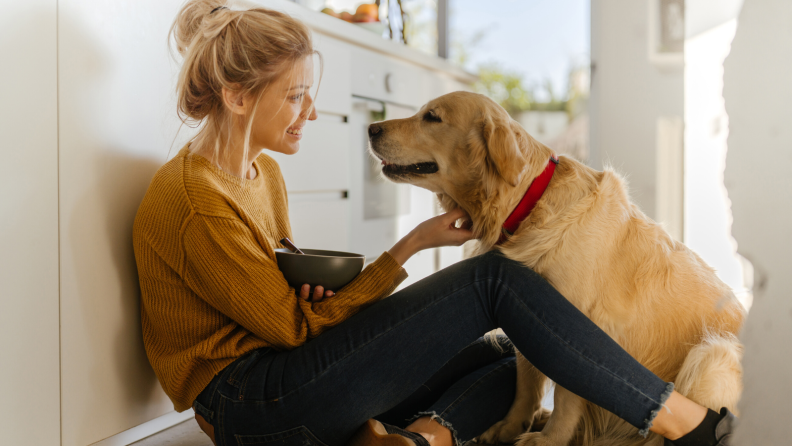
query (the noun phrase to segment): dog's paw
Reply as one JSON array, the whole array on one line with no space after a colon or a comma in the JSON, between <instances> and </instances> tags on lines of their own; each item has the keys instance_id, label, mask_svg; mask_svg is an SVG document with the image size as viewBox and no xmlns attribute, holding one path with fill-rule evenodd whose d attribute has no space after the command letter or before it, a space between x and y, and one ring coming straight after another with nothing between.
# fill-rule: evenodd
<instances>
[{"instance_id":1,"label":"dog's paw","mask_svg":"<svg viewBox=\"0 0 792 446\"><path fill-rule=\"evenodd\" d=\"M491 427L483 434L479 436L477 442L480 444L487 444L491 445L502 444L513 444L517 437L521 434L527 431L531 426L531 420L524 421L520 420L511 420L507 418L497 423Z\"/></svg>"},{"instance_id":2,"label":"dog's paw","mask_svg":"<svg viewBox=\"0 0 792 446\"><path fill-rule=\"evenodd\" d=\"M530 430L534 432L541 432L544 428L552 414L551 410L545 408L541 408L536 411Z\"/></svg>"},{"instance_id":3,"label":"dog's paw","mask_svg":"<svg viewBox=\"0 0 792 446\"><path fill-rule=\"evenodd\" d=\"M515 443L515 446L561 446L556 442L549 437L550 436L545 435L540 432L527 432L520 435Z\"/></svg>"}]
</instances>

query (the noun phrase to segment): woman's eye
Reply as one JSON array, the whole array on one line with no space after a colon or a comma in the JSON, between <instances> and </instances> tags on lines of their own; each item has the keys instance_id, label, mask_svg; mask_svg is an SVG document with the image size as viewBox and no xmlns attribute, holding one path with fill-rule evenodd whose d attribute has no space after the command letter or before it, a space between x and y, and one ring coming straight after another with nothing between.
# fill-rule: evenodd
<instances>
[{"instance_id":1,"label":"woman's eye","mask_svg":"<svg viewBox=\"0 0 792 446\"><path fill-rule=\"evenodd\" d=\"M428 111L423 117L424 121L437 122L442 122L441 118L440 117L436 115L434 111Z\"/></svg>"},{"instance_id":2,"label":"woman's eye","mask_svg":"<svg viewBox=\"0 0 792 446\"><path fill-rule=\"evenodd\" d=\"M299 95L291 96L289 100L296 101L300 100L303 96L305 94L300 94Z\"/></svg>"}]
</instances>

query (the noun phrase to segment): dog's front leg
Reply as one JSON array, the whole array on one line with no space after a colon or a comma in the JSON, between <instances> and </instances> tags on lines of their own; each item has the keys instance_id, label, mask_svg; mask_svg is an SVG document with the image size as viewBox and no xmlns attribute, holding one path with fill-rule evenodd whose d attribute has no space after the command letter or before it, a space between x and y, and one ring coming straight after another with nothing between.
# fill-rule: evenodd
<instances>
[{"instance_id":1,"label":"dog's front leg","mask_svg":"<svg viewBox=\"0 0 792 446\"><path fill-rule=\"evenodd\" d=\"M521 435L516 442L516 446L564 446L568 445L575 435L577 427L584 413L585 409L586 401L576 395L557 385L556 384L554 396L554 410L542 432L528 432Z\"/></svg>"},{"instance_id":2,"label":"dog's front leg","mask_svg":"<svg viewBox=\"0 0 792 446\"><path fill-rule=\"evenodd\" d=\"M536 416L542 416L541 407L541 401L544 395L546 377L524 358L521 354L517 351L517 378L515 399L508 413L504 419L494 425L478 438L478 443L488 444L513 443L518 436L530 429Z\"/></svg>"}]
</instances>

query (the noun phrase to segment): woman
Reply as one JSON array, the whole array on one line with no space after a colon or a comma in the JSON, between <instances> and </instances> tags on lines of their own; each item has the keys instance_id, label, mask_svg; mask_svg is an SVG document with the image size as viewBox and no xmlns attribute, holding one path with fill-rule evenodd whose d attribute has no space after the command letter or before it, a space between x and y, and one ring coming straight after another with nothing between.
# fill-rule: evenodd
<instances>
[{"instance_id":1,"label":"woman","mask_svg":"<svg viewBox=\"0 0 792 446\"><path fill-rule=\"evenodd\" d=\"M387 298L406 275L401 266L420 249L461 244L473 237L470 231L453 227L463 212L455 211L423 222L341 290L291 289L278 269L273 250L283 236L291 237L284 184L278 166L264 151L296 154L306 121L317 119L311 96L314 51L307 27L284 14L264 9L234 10L214 0L189 0L180 11L171 31L184 60L178 83L178 109L184 117L201 124L197 137L157 172L138 211L134 228L134 244L140 279L143 334L148 356L163 388L179 411L193 407L219 445L279 443L324 445L394 443L445 446L475 437L504 416L514 396L514 358L507 340L499 339L501 349L476 339L484 333L501 326L525 357L559 384L624 418L645 433L650 430L682 444L714 444L714 425L723 417L694 404L640 365L542 279L528 269L493 252L458 263ZM404 425L407 417L413 417L404 430L381 421ZM690 436L704 431L705 442Z\"/></svg>"}]
</instances>

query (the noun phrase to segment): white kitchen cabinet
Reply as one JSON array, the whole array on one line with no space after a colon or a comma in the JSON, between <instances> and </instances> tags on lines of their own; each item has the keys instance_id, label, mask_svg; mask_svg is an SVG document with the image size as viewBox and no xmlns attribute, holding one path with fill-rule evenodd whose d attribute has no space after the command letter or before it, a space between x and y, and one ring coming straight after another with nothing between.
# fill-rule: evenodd
<instances>
[{"instance_id":1,"label":"white kitchen cabinet","mask_svg":"<svg viewBox=\"0 0 792 446\"><path fill-rule=\"evenodd\" d=\"M352 95L370 98L417 108L429 99L423 96L422 84L424 80L421 68L409 63L394 59L364 48L352 48Z\"/></svg>"},{"instance_id":2,"label":"white kitchen cabinet","mask_svg":"<svg viewBox=\"0 0 792 446\"><path fill-rule=\"evenodd\" d=\"M278 163L280 167L289 192L322 191L326 190L343 191L349 189L349 148L350 142L349 125L342 117L319 113L319 118L315 121L306 124L300 145L300 149L296 154L290 155L268 152Z\"/></svg>"},{"instance_id":3,"label":"white kitchen cabinet","mask_svg":"<svg viewBox=\"0 0 792 446\"><path fill-rule=\"evenodd\" d=\"M350 111L351 103L349 99L351 94L351 85L349 80L351 73L351 49L349 45L326 35L315 33L314 38L314 45L320 56L314 58L314 88L316 107L319 112L347 116Z\"/></svg>"},{"instance_id":4,"label":"white kitchen cabinet","mask_svg":"<svg viewBox=\"0 0 792 446\"><path fill-rule=\"evenodd\" d=\"M327 192L295 193L289 194L289 217L295 244L300 248L345 251L349 251L349 202L343 193L335 191Z\"/></svg>"}]
</instances>

